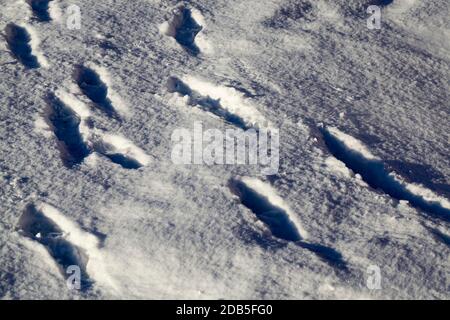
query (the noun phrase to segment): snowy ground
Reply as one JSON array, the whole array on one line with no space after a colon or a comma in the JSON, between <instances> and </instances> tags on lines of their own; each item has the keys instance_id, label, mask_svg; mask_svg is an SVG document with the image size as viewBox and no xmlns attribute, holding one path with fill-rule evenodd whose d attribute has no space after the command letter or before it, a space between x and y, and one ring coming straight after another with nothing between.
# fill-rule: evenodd
<instances>
[{"instance_id":1,"label":"snowy ground","mask_svg":"<svg viewBox=\"0 0 450 320\"><path fill-rule=\"evenodd\" d=\"M212 299L333 299L337 298L450 299L449 269L450 171L449 143L450 7L448 0L421 1L417 0L372 1L366 0L228 0L206 1L132 0L61 0L45 1L0 0L0 119L0 297L7 299L163 298ZM280 165L278 173L266 177L256 166L220 165L175 165L171 159L173 131L201 120L204 127L223 129L236 127L235 116L245 125L269 126L280 129ZM367 29L367 6L379 3L382 9L381 30ZM68 290L66 266L77 265L82 269L82 290ZM183 33L183 7L191 12L190 28L202 27L192 44ZM81 8L81 29L67 28L71 4ZM214 114L199 96L217 99L223 110ZM373 280L379 267L381 287L373 288ZM271 211L276 222L264 216Z\"/></svg>"}]
</instances>

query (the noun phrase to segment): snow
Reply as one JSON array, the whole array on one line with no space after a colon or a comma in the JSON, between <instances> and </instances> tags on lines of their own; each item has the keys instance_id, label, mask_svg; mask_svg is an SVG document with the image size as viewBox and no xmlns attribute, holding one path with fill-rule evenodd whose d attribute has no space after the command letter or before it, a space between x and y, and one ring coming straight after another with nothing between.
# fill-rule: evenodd
<instances>
[{"instance_id":1,"label":"snow","mask_svg":"<svg viewBox=\"0 0 450 320\"><path fill-rule=\"evenodd\" d=\"M110 145L111 150L108 152L117 153L122 153L135 159L143 166L148 165L151 159L142 149L136 146L130 141L124 137L116 135L110 134L104 134L101 138L104 144L106 144L108 149Z\"/></svg>"},{"instance_id":2,"label":"snow","mask_svg":"<svg viewBox=\"0 0 450 320\"><path fill-rule=\"evenodd\" d=\"M285 210L289 218L294 224L299 231L302 238L307 240L307 233L302 226L296 215L291 210L289 207L270 185L265 183L258 179L249 177L242 177L241 181L251 188L264 197L268 199L271 204Z\"/></svg>"},{"instance_id":3,"label":"snow","mask_svg":"<svg viewBox=\"0 0 450 320\"><path fill-rule=\"evenodd\" d=\"M32 54L36 56L41 67L45 68L49 68L49 63L47 59L43 53L40 49L40 39L36 31L33 27L28 24L22 24L21 26L27 30L31 37L30 45L32 50Z\"/></svg>"},{"instance_id":4,"label":"snow","mask_svg":"<svg viewBox=\"0 0 450 320\"><path fill-rule=\"evenodd\" d=\"M70 108L79 116L81 120L85 120L90 116L90 112L88 106L81 101L77 99L74 95L63 90L58 90L55 94L58 99L62 100L60 101Z\"/></svg>"},{"instance_id":5,"label":"snow","mask_svg":"<svg viewBox=\"0 0 450 320\"><path fill-rule=\"evenodd\" d=\"M54 207L45 203L41 203L37 207L43 214L57 225L64 233L67 240L85 251L88 257L87 272L95 279L99 286L105 286L109 289L116 290L115 284L113 282L109 277L106 268L106 263L102 253L99 248L100 244L97 237L82 230Z\"/></svg>"},{"instance_id":6,"label":"snow","mask_svg":"<svg viewBox=\"0 0 450 320\"><path fill-rule=\"evenodd\" d=\"M101 67L96 65L92 63L86 63L86 67L89 67L96 72L100 76L100 80L106 84L108 88L107 98L110 100L114 108L118 110L120 114L125 115L128 113L128 107L118 93L113 90L114 85L110 75L106 68Z\"/></svg>"},{"instance_id":7,"label":"snow","mask_svg":"<svg viewBox=\"0 0 450 320\"><path fill-rule=\"evenodd\" d=\"M351 177L351 171L346 167L344 163L340 161L333 157L328 157L325 161L325 163L328 169L335 172L347 177Z\"/></svg>"},{"instance_id":8,"label":"snow","mask_svg":"<svg viewBox=\"0 0 450 320\"><path fill-rule=\"evenodd\" d=\"M381 30L368 30L365 0L268 0L169 1L55 0L49 2L50 21L39 20L27 1L1 0L0 30L6 35L7 25L23 26L29 34L31 51L41 65L32 69L22 63L4 37L0 39L0 299L448 299L450 182L449 111L449 7L446 0L420 1L395 1L382 7ZM259 166L205 163L173 164L172 159L174 130L190 130L199 121L205 130L251 129L279 129L279 170L266 176ZM77 291L67 287L65 267L51 241L80 254L70 261L79 263L90 286ZM73 4L81 8L81 30L67 28L67 8ZM371 290L367 285L370 269L381 271L381 290ZM30 214L30 206L36 207L38 222L31 228L20 223ZM189 8L192 21L181 27L177 11ZM248 201L231 185L239 180L255 202ZM276 225L297 230L299 237L286 237ZM56 121L53 117L58 105L52 97L65 106ZM45 226L62 231L49 240ZM93 77L79 78L84 67L92 71ZM76 161L68 162L67 151Z\"/></svg>"},{"instance_id":9,"label":"snow","mask_svg":"<svg viewBox=\"0 0 450 320\"><path fill-rule=\"evenodd\" d=\"M405 187L410 191L415 194L418 195L424 199L428 202L436 202L440 204L443 208L450 209L450 201L443 197L437 195L432 191L420 185L416 184L405 183Z\"/></svg>"},{"instance_id":10,"label":"snow","mask_svg":"<svg viewBox=\"0 0 450 320\"><path fill-rule=\"evenodd\" d=\"M227 110L243 119L248 125L260 128L266 128L270 129L270 125L261 113L257 109L256 107L246 102L243 96L243 94L232 88L228 88L223 86L218 86L199 79L192 76L186 76L181 79L188 85L190 89L199 93L203 96L210 97L214 99L219 100L223 107Z\"/></svg>"},{"instance_id":11,"label":"snow","mask_svg":"<svg viewBox=\"0 0 450 320\"><path fill-rule=\"evenodd\" d=\"M370 153L366 146L365 146L358 140L351 136L347 134L346 134L338 129L333 127L330 127L325 129L335 137L335 138L339 140L348 148L354 152L359 153L365 158L369 160L379 160L374 155Z\"/></svg>"},{"instance_id":12,"label":"snow","mask_svg":"<svg viewBox=\"0 0 450 320\"><path fill-rule=\"evenodd\" d=\"M59 23L62 21L63 17L63 13L59 5L58 1L50 1L49 4L49 14L54 23Z\"/></svg>"}]
</instances>

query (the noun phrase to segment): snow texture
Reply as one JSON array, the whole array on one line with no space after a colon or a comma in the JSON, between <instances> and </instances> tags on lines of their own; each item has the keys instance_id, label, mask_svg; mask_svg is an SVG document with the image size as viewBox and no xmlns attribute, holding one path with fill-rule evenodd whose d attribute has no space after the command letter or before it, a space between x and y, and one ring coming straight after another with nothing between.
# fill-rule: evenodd
<instances>
[{"instance_id":1,"label":"snow texture","mask_svg":"<svg viewBox=\"0 0 450 320\"><path fill-rule=\"evenodd\" d=\"M126 0L0 0L0 122L0 299L449 299L450 237L450 97L450 7L447 0L420 1L416 0L373 1L363 0L220 0L214 1ZM173 130L190 130L197 121L206 129L280 129L279 172L266 177L258 166L234 165L174 164L171 159ZM368 5L381 6L381 29L368 29ZM81 290L69 289L67 268L76 264L81 270ZM373 266L380 268L379 287L371 286ZM81 11L80 29L73 28L77 9Z\"/></svg>"}]
</instances>

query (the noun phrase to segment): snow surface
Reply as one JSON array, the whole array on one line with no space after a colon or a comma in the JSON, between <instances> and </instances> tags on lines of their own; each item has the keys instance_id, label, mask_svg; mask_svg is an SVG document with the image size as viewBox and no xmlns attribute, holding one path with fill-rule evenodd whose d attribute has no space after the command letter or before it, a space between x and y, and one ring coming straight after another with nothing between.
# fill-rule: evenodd
<instances>
[{"instance_id":1,"label":"snow surface","mask_svg":"<svg viewBox=\"0 0 450 320\"><path fill-rule=\"evenodd\" d=\"M450 121L450 6L448 0L396 0L382 8L382 29L370 31L366 25L368 0L219 0L215 1L135 0L50 0L48 21L39 17L25 0L0 0L0 82L0 297L4 299L107 299L111 298L164 299L396 299L449 299ZM223 109L254 127L267 126L280 129L280 172L262 177L258 166L232 165L174 165L171 160L173 130L192 129L194 122L202 121L204 128L228 129L236 126L189 103L190 97L169 89L167 82L175 77L203 97L217 100ZM44 231L31 235L21 222L31 204L37 209L35 229L49 224L61 231L61 242L86 256L86 273L93 285L79 291L69 289L57 250L45 246ZM303 239L295 241L279 238L270 230L282 220L263 220L255 207L244 205L229 183L240 178L247 188L287 214ZM419 201L419 207L407 199L389 196L389 186L381 185L375 190L362 173L351 170L354 159L367 172L380 165L388 177ZM40 67L28 68L13 53L7 28L11 23L25 28L31 38L28 44ZM177 29L184 26L177 13L189 8L191 17L201 28L192 40L188 29L177 35ZM81 8L81 30L67 28L67 8L74 4ZM381 269L381 290L371 290L367 285L371 265ZM55 121L55 111L62 103L64 111ZM56 125L68 125L58 137ZM93 72L82 78L79 73L87 68ZM339 143L338 154L331 146ZM75 157L76 164L66 160Z\"/></svg>"}]
</instances>

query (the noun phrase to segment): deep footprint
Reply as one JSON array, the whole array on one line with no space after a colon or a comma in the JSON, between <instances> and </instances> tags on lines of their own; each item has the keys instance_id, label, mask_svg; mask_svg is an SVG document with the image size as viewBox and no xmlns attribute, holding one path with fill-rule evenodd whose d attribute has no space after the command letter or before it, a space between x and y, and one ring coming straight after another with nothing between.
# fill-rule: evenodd
<instances>
[{"instance_id":1,"label":"deep footprint","mask_svg":"<svg viewBox=\"0 0 450 320\"><path fill-rule=\"evenodd\" d=\"M9 48L12 53L17 59L20 62L26 67L30 69L39 68L40 66L37 57L33 55L31 45L30 46L31 37L27 30L23 27L21 27L13 23L11 23L6 26L5 32L6 34L6 40Z\"/></svg>"},{"instance_id":2,"label":"deep footprint","mask_svg":"<svg viewBox=\"0 0 450 320\"><path fill-rule=\"evenodd\" d=\"M450 236L447 235L443 233L437 229L430 229L430 231L434 236L435 238L449 247L450 247Z\"/></svg>"},{"instance_id":3,"label":"deep footprint","mask_svg":"<svg viewBox=\"0 0 450 320\"><path fill-rule=\"evenodd\" d=\"M268 226L274 236L281 239L289 241L298 241L302 239L298 230L294 224L290 219L286 211L270 203L268 199L262 195L261 195L249 187L243 182L237 179L230 180L229 186L232 193L238 196L242 204L253 212L262 222Z\"/></svg>"},{"instance_id":4,"label":"deep footprint","mask_svg":"<svg viewBox=\"0 0 450 320\"><path fill-rule=\"evenodd\" d=\"M87 256L82 250L65 239L63 231L52 221L48 218L33 205L29 204L25 209L19 221L18 230L25 236L44 245L50 254L55 260L59 266L62 274L65 278L67 276L66 271L68 267L74 265L79 267L81 271L81 290L85 290L92 286L92 282L89 278L86 272L86 267L88 260Z\"/></svg>"},{"instance_id":5,"label":"deep footprint","mask_svg":"<svg viewBox=\"0 0 450 320\"><path fill-rule=\"evenodd\" d=\"M243 182L237 179L230 180L229 186L232 193L238 196L242 204L252 211L260 220L268 226L274 236L281 239L294 242L300 247L308 250L314 253L331 266L345 272L348 271L347 265L342 256L339 252L332 248L318 244L308 242L303 239L296 225L290 218L287 212L283 209L278 207L270 202L267 197L260 194L248 186Z\"/></svg>"},{"instance_id":6,"label":"deep footprint","mask_svg":"<svg viewBox=\"0 0 450 320\"><path fill-rule=\"evenodd\" d=\"M48 98L48 102L51 108L52 114L48 117L53 126L55 135L64 146L64 151L62 157L65 163L68 167L72 167L81 163L91 152L90 148L86 145L80 132L79 126L81 121L79 116L69 107L62 102L55 96L51 94Z\"/></svg>"},{"instance_id":7,"label":"deep footprint","mask_svg":"<svg viewBox=\"0 0 450 320\"><path fill-rule=\"evenodd\" d=\"M198 105L202 110L209 112L221 118L225 121L244 130L249 129L249 128L243 119L236 115L229 112L221 105L220 100L213 99L208 96L203 96L196 92L190 89L184 82L179 79L175 77L170 77L167 84L168 91L173 93L175 92L180 94L183 96L188 96L190 105L194 106Z\"/></svg>"},{"instance_id":8,"label":"deep footprint","mask_svg":"<svg viewBox=\"0 0 450 320\"><path fill-rule=\"evenodd\" d=\"M117 113L108 97L108 89L107 85L103 82L98 74L93 70L87 67L81 66L75 72L76 81L82 92L104 112L110 117L119 118Z\"/></svg>"},{"instance_id":9,"label":"deep footprint","mask_svg":"<svg viewBox=\"0 0 450 320\"><path fill-rule=\"evenodd\" d=\"M324 246L319 244L309 243L304 241L300 241L296 243L301 247L310 251L314 253L332 266L337 268L343 271L347 272L348 268L347 264L343 258L342 254L336 250L330 247Z\"/></svg>"},{"instance_id":10,"label":"deep footprint","mask_svg":"<svg viewBox=\"0 0 450 320\"><path fill-rule=\"evenodd\" d=\"M345 144L328 131L328 129L320 128L326 145L333 156L344 163L350 169L355 173L360 174L362 178L368 185L374 189L380 190L396 200L407 200L413 206L446 221L450 221L450 210L441 206L437 203L429 202L425 200L420 196L413 193L395 179L385 168L384 164L379 160L368 159L361 154L348 148Z\"/></svg>"},{"instance_id":11,"label":"deep footprint","mask_svg":"<svg viewBox=\"0 0 450 320\"><path fill-rule=\"evenodd\" d=\"M136 160L119 153L111 154L103 153L104 157L105 156L113 162L119 165L123 168L132 170L133 169L138 169L142 167L142 165L137 161Z\"/></svg>"},{"instance_id":12,"label":"deep footprint","mask_svg":"<svg viewBox=\"0 0 450 320\"><path fill-rule=\"evenodd\" d=\"M33 12L33 13L38 20L42 22L47 22L51 21L51 18L49 12L49 2L53 0L27 0L27 1L31 8Z\"/></svg>"},{"instance_id":13,"label":"deep footprint","mask_svg":"<svg viewBox=\"0 0 450 320\"><path fill-rule=\"evenodd\" d=\"M176 22L175 31L175 38L178 43L190 53L195 56L199 54L200 51L198 47L195 43L195 38L202 28L193 18L190 10L184 7L179 14L179 15L175 17Z\"/></svg>"}]
</instances>

